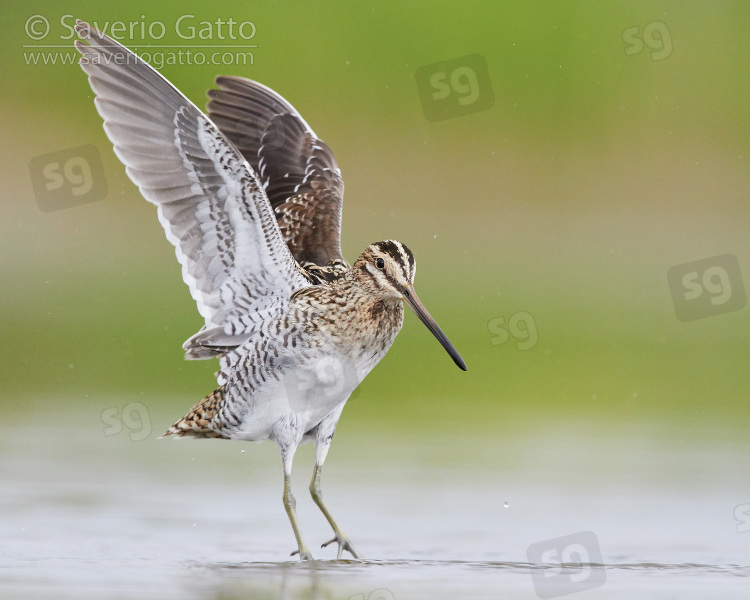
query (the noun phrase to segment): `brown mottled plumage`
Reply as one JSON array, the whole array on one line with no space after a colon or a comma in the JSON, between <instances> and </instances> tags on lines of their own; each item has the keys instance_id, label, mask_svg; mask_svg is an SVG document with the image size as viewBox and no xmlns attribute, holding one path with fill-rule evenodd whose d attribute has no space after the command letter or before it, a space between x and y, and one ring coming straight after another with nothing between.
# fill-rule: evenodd
<instances>
[{"instance_id":1,"label":"brown mottled plumage","mask_svg":"<svg viewBox=\"0 0 750 600\"><path fill-rule=\"evenodd\" d=\"M117 42L79 20L76 28L81 64L96 95L95 104L118 157L145 198L157 207L157 214L182 266L183 276L204 320L203 328L183 344L187 359L220 358L219 386L165 433L176 437L216 437L249 441L274 440L281 450L284 472L284 505L292 525L301 559L313 558L301 534L290 484L293 454L301 443L315 442L315 468L309 491L333 529L338 551L361 557L323 503L319 477L339 418L349 395L389 349L403 323L404 304L409 305L462 369L467 369L461 358L419 300L413 288L416 265L412 252L398 241L388 240L370 245L350 268L341 253L340 240L343 182L333 154L287 101L261 84L236 77L218 77L219 90L209 91L208 117L155 70Z\"/></svg>"},{"instance_id":2,"label":"brown mottled plumage","mask_svg":"<svg viewBox=\"0 0 750 600\"><path fill-rule=\"evenodd\" d=\"M297 262L324 265L333 260L344 260L340 246L340 232L344 186L335 158L329 147L316 136L295 109L279 95L256 82L237 77L221 76L215 79L220 89L209 90L208 116L237 148L260 177L284 238Z\"/></svg>"},{"instance_id":3,"label":"brown mottled plumage","mask_svg":"<svg viewBox=\"0 0 750 600\"><path fill-rule=\"evenodd\" d=\"M341 356L347 358L336 361L343 384L358 384L385 354L392 344L403 323L403 300L392 293L383 298L383 292L367 268L380 257L389 261L388 267L394 269L393 277L408 280L414 267L413 261L404 265L392 264L387 249L396 244L411 252L398 242L388 241L371 245L351 268L337 275L329 271L330 279L298 291L292 296L288 311L284 316L264 323L261 339L254 342L254 346L262 343L265 360L273 362L262 373L273 372L277 357L274 340L283 339L282 345L291 347L304 356ZM236 438L242 437L242 425L228 416L242 410L248 399L264 382L258 380L248 381L247 368L234 363L244 353L241 348L222 361L223 368L218 378L226 383L195 405L187 415L172 426L164 435ZM270 430L261 435L271 436Z\"/></svg>"},{"instance_id":4,"label":"brown mottled plumage","mask_svg":"<svg viewBox=\"0 0 750 600\"><path fill-rule=\"evenodd\" d=\"M224 398L223 388L221 386L207 396L194 406L192 410L184 417L176 422L164 435L174 435L181 437L188 435L195 437L216 438L223 437L221 433L211 428L211 424L214 420L219 412L219 408Z\"/></svg>"}]
</instances>

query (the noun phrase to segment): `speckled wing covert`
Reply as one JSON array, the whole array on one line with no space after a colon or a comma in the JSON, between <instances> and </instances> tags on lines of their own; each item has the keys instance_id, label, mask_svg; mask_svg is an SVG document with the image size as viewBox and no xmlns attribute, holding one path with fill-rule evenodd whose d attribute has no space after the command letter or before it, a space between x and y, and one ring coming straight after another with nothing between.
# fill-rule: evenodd
<instances>
[{"instance_id":1,"label":"speckled wing covert","mask_svg":"<svg viewBox=\"0 0 750 600\"><path fill-rule=\"evenodd\" d=\"M204 328L184 344L187 358L209 358L235 347L253 335L264 320L284 310L294 292L309 285L292 256L280 232L271 206L255 173L235 147L203 113L159 73L129 50L80 20L75 30L88 45L76 40L76 47L82 54L81 65L96 96L96 108L104 120L104 128L128 174L146 199L157 206L159 218L182 266L183 277L205 320Z\"/></svg>"},{"instance_id":2,"label":"speckled wing covert","mask_svg":"<svg viewBox=\"0 0 750 600\"><path fill-rule=\"evenodd\" d=\"M340 246L340 234L344 186L338 166L331 150L314 132L294 108L282 97L270 89L254 81L237 77L222 76L215 80L220 89L209 90L210 101L207 106L209 117L240 151L259 176L273 208L283 236L295 258L301 263L310 262L323 267L333 260L344 261Z\"/></svg>"}]
</instances>

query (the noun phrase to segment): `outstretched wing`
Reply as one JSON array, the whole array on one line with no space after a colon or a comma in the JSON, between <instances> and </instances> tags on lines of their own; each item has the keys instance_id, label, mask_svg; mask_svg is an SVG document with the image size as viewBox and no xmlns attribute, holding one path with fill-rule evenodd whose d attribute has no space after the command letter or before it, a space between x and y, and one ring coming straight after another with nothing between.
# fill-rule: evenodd
<instances>
[{"instance_id":1,"label":"outstretched wing","mask_svg":"<svg viewBox=\"0 0 750 600\"><path fill-rule=\"evenodd\" d=\"M310 262L323 266L334 260L344 261L340 246L340 234L344 185L332 151L317 136L295 109L277 93L256 82L242 78L225 76L215 79L220 89L209 90L208 116L242 153L248 162L259 175L275 213L282 234L295 258L301 263Z\"/></svg>"},{"instance_id":2,"label":"outstretched wing","mask_svg":"<svg viewBox=\"0 0 750 600\"><path fill-rule=\"evenodd\" d=\"M234 146L201 111L154 69L120 44L80 20L75 30L88 45L76 40L76 48L83 54L80 63L96 96L96 108L104 120L104 128L128 174L146 199L157 206L159 218L182 266L183 277L205 320L205 327L185 344L188 358L206 358L240 344L257 330L260 323L286 306L293 292L308 285L282 237L269 202L256 175Z\"/></svg>"}]
</instances>

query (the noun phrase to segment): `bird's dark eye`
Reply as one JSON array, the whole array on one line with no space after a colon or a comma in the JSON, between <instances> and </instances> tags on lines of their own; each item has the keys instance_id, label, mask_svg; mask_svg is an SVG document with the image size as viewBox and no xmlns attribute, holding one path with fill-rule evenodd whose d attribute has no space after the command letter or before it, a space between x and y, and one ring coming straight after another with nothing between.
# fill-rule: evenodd
<instances>
[{"instance_id":1,"label":"bird's dark eye","mask_svg":"<svg viewBox=\"0 0 750 600\"><path fill-rule=\"evenodd\" d=\"M385 263L383 258L377 258L376 263L377 268L380 269L384 269Z\"/></svg>"}]
</instances>

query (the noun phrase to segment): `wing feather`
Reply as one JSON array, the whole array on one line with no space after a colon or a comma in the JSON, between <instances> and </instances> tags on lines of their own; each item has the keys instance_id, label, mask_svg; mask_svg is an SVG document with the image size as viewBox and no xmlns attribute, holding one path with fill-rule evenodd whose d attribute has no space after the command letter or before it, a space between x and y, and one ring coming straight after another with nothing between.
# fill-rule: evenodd
<instances>
[{"instance_id":1,"label":"wing feather","mask_svg":"<svg viewBox=\"0 0 750 600\"><path fill-rule=\"evenodd\" d=\"M235 145L259 176L273 208L283 236L295 258L301 263L309 262L324 266L333 260L344 261L340 246L340 236L344 185L334 155L328 146L322 142L295 109L281 96L259 83L239 77L219 77L216 81L220 89L209 90L208 114L212 120Z\"/></svg>"},{"instance_id":2,"label":"wing feather","mask_svg":"<svg viewBox=\"0 0 750 600\"><path fill-rule=\"evenodd\" d=\"M224 352L254 334L263 320L284 310L293 292L309 285L283 239L270 203L256 174L238 150L202 112L161 75L129 50L85 23L79 22L75 30L87 44L76 40L76 47L82 53L81 64L96 95L95 104L104 121L104 128L128 174L146 199L156 205L158 216L182 266L183 277L205 320L205 327L184 345L190 358L206 358L212 354L211 340L220 340Z\"/></svg>"}]
</instances>

